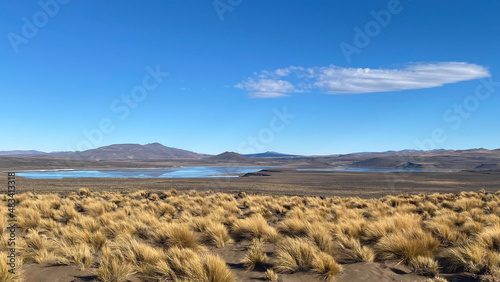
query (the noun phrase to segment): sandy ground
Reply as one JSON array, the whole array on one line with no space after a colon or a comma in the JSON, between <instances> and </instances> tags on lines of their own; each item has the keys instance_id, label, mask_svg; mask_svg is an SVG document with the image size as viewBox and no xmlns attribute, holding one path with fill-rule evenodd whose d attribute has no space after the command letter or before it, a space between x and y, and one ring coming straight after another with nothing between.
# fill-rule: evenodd
<instances>
[{"instance_id":1,"label":"sandy ground","mask_svg":"<svg viewBox=\"0 0 500 282\"><path fill-rule=\"evenodd\" d=\"M411 282L424 281L427 278L412 274L409 274L404 270L397 268L384 266L377 263L357 263L355 264L344 265L344 272L337 277L336 282L377 281ZM26 282L74 282L93 281L97 278L93 272L88 269L81 271L75 266L53 266L49 264L45 264L39 265L35 264L31 264L24 267ZM264 270L252 271L246 271L230 264L236 277L236 281L264 281ZM279 274L279 281L288 282L320 282L324 281L315 275L310 273L303 273L299 272L294 274ZM130 282L140 281L138 278L131 277Z\"/></svg>"},{"instance_id":2,"label":"sandy ground","mask_svg":"<svg viewBox=\"0 0 500 282\"><path fill-rule=\"evenodd\" d=\"M89 178L57 179L29 179L17 177L17 189L19 193L26 192L49 192L68 193L83 187L88 188L93 191L103 190L118 191L132 191L140 189L155 191L174 189L181 191L192 190L211 190L219 192L235 192L244 191L254 193L303 195L356 197L367 198L381 197L387 195L429 193L458 193L462 191L477 191L484 189L489 192L500 191L500 172L493 171L473 172L448 172L444 173L426 172L389 173L325 171L320 172L308 171L296 171L292 169L277 169L264 172L267 176L260 175L232 178L149 178L101 178L97 179ZM5 182L0 188L4 192L7 183L6 174L0 174L0 183Z\"/></svg>"}]
</instances>

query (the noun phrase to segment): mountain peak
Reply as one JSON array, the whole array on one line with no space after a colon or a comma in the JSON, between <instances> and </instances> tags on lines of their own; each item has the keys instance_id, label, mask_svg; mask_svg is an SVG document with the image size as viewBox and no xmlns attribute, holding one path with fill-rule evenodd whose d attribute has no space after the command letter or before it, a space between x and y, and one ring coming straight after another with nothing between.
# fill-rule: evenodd
<instances>
[{"instance_id":1,"label":"mountain peak","mask_svg":"<svg viewBox=\"0 0 500 282\"><path fill-rule=\"evenodd\" d=\"M235 152L231 152L227 151L221 154L208 158L212 160L223 161L246 161L247 159L246 157L242 155Z\"/></svg>"},{"instance_id":2,"label":"mountain peak","mask_svg":"<svg viewBox=\"0 0 500 282\"><path fill-rule=\"evenodd\" d=\"M263 153L247 154L246 154L242 156L249 157L294 157L298 156L296 155L285 154L273 151L267 151Z\"/></svg>"},{"instance_id":3,"label":"mountain peak","mask_svg":"<svg viewBox=\"0 0 500 282\"><path fill-rule=\"evenodd\" d=\"M163 145L163 144L156 142L152 143L149 143L143 146L147 146L154 147L152 146L157 147L168 147Z\"/></svg>"}]
</instances>

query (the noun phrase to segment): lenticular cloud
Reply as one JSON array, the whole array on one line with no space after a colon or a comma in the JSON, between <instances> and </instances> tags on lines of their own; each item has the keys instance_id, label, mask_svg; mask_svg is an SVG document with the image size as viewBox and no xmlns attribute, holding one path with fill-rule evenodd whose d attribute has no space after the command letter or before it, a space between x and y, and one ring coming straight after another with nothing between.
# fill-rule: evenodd
<instances>
[{"instance_id":1,"label":"lenticular cloud","mask_svg":"<svg viewBox=\"0 0 500 282\"><path fill-rule=\"evenodd\" d=\"M331 94L349 94L383 92L439 87L447 84L476 79L490 76L489 70L482 66L461 62L443 62L439 63L416 63L400 69L345 68L332 65L325 67L314 67L308 68L293 66L272 71L263 71L254 78L249 78L234 86L243 89L249 92L250 97L261 98L272 98L286 96L292 93L298 93L309 92L313 90Z\"/></svg>"}]
</instances>

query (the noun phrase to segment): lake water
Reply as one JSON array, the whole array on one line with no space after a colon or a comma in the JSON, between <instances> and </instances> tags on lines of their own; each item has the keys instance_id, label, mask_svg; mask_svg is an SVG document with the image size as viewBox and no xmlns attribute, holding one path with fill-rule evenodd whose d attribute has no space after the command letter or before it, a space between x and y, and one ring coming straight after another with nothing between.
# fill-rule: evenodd
<instances>
[{"instance_id":1,"label":"lake water","mask_svg":"<svg viewBox=\"0 0 500 282\"><path fill-rule=\"evenodd\" d=\"M165 169L128 169L106 170L69 170L47 171L29 171L15 173L19 176L34 179L51 179L74 178L125 178L129 177L136 178L188 178L211 177L238 177L239 175L251 172L257 172L265 167L245 166L235 166L233 167L188 167Z\"/></svg>"},{"instance_id":2,"label":"lake water","mask_svg":"<svg viewBox=\"0 0 500 282\"><path fill-rule=\"evenodd\" d=\"M16 175L23 177L34 179L51 179L74 178L125 178L129 177L134 178L193 178L216 177L237 177L245 173L256 172L266 168L273 168L271 167L243 166L236 166L232 167L188 167L165 169L127 169L105 170L68 170L46 171L33 171L17 172ZM445 171L431 170L407 169L385 169L363 168L336 168L334 169L297 169L297 171L340 171L363 172L443 172Z\"/></svg>"}]
</instances>

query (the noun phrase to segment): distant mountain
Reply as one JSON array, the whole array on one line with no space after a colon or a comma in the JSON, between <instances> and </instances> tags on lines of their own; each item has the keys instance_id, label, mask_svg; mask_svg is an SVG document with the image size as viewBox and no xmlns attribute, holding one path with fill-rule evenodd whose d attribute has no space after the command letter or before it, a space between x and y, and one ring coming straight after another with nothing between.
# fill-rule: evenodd
<instances>
[{"instance_id":1,"label":"distant mountain","mask_svg":"<svg viewBox=\"0 0 500 282\"><path fill-rule=\"evenodd\" d=\"M51 155L81 160L104 161L136 160L151 160L174 159L200 159L206 156L205 155L185 150L164 146L158 143L153 143L144 145L134 144L117 144L101 147L80 152L65 152L49 154Z\"/></svg>"},{"instance_id":2,"label":"distant mountain","mask_svg":"<svg viewBox=\"0 0 500 282\"><path fill-rule=\"evenodd\" d=\"M268 151L263 153L249 154L245 154L242 156L249 157L295 157L299 155L293 155L280 153L276 152Z\"/></svg>"},{"instance_id":3,"label":"distant mountain","mask_svg":"<svg viewBox=\"0 0 500 282\"><path fill-rule=\"evenodd\" d=\"M218 155L207 158L209 160L216 161L235 162L239 162L237 161L243 162L248 161L248 158L240 154L233 152L225 152Z\"/></svg>"},{"instance_id":4,"label":"distant mountain","mask_svg":"<svg viewBox=\"0 0 500 282\"><path fill-rule=\"evenodd\" d=\"M0 151L0 156L19 157L27 157L31 156L44 155L48 153L34 150L14 150L12 151Z\"/></svg>"}]
</instances>

